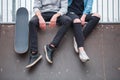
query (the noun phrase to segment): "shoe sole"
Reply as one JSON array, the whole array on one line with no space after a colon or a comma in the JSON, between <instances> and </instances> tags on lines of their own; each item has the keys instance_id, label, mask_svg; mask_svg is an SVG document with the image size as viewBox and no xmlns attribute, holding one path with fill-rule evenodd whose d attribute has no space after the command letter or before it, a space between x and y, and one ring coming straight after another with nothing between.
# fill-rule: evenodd
<instances>
[{"instance_id":1,"label":"shoe sole","mask_svg":"<svg viewBox=\"0 0 120 80\"><path fill-rule=\"evenodd\" d=\"M85 60L79 59L84 63L85 63L91 60L88 60L90 59Z\"/></svg>"},{"instance_id":2,"label":"shoe sole","mask_svg":"<svg viewBox=\"0 0 120 80\"><path fill-rule=\"evenodd\" d=\"M73 43L74 49L76 53L80 53L78 52L77 43L75 37L73 37Z\"/></svg>"},{"instance_id":3,"label":"shoe sole","mask_svg":"<svg viewBox=\"0 0 120 80\"><path fill-rule=\"evenodd\" d=\"M82 62L85 63L89 61L90 60L89 57L85 59L84 59L80 57L79 57Z\"/></svg>"},{"instance_id":4,"label":"shoe sole","mask_svg":"<svg viewBox=\"0 0 120 80\"><path fill-rule=\"evenodd\" d=\"M47 54L48 54L46 49L46 45L45 44L44 49L47 61L52 64L52 61L49 59Z\"/></svg>"},{"instance_id":5,"label":"shoe sole","mask_svg":"<svg viewBox=\"0 0 120 80\"><path fill-rule=\"evenodd\" d=\"M40 55L37 60L36 60L31 64L27 65L26 68L29 68L35 65L38 61L42 59L42 55Z\"/></svg>"}]
</instances>

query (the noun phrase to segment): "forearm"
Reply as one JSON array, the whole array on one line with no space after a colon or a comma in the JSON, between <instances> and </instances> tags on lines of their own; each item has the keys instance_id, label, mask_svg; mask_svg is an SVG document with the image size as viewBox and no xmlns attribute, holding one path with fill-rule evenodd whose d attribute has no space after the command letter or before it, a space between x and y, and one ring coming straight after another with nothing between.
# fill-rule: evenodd
<instances>
[{"instance_id":1,"label":"forearm","mask_svg":"<svg viewBox=\"0 0 120 80\"><path fill-rule=\"evenodd\" d=\"M85 18L86 16L86 14L84 14L81 16Z\"/></svg>"},{"instance_id":2,"label":"forearm","mask_svg":"<svg viewBox=\"0 0 120 80\"><path fill-rule=\"evenodd\" d=\"M39 19L43 18L40 11L39 10L35 12L35 14Z\"/></svg>"},{"instance_id":3,"label":"forearm","mask_svg":"<svg viewBox=\"0 0 120 80\"><path fill-rule=\"evenodd\" d=\"M56 18L62 15L59 13L57 13L53 15L56 17Z\"/></svg>"}]
</instances>

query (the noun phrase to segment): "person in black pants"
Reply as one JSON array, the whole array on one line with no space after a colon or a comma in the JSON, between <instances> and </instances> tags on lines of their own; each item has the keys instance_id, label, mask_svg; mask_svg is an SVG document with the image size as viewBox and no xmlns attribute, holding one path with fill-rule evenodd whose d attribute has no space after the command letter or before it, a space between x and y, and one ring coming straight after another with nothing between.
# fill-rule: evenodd
<instances>
[{"instance_id":1,"label":"person in black pants","mask_svg":"<svg viewBox=\"0 0 120 80\"><path fill-rule=\"evenodd\" d=\"M52 57L54 56L52 56L55 49L59 44L61 40L67 31L72 22L71 18L65 15L67 13L68 1L66 0L46 0L48 1L44 0L34 0L34 8L35 16L33 16L29 23L29 31L30 35L29 36L30 40L30 44L29 55L30 53L29 60L29 64L25 67L28 68L29 68L36 64L42 57L42 56L38 51L38 46L37 31L40 27L41 30L46 30L46 21L48 22L49 20L50 24L49 22L49 27L51 28L56 26L56 24L60 25L60 27L52 42L49 44L44 46L45 51L46 55L46 58L49 63L52 63Z\"/></svg>"},{"instance_id":2,"label":"person in black pants","mask_svg":"<svg viewBox=\"0 0 120 80\"><path fill-rule=\"evenodd\" d=\"M72 26L74 33L75 38L74 39L74 47L76 52L79 53L79 57L82 62L86 62L89 61L89 58L86 53L84 49L84 41L86 38L92 31L98 23L100 19L100 15L97 13L91 13L92 6L93 2L93 0L68 0L69 4L68 10L68 14L67 14L70 18L71 16L71 18L73 22ZM84 29L83 28L83 27L85 24L86 21L87 23Z\"/></svg>"}]
</instances>

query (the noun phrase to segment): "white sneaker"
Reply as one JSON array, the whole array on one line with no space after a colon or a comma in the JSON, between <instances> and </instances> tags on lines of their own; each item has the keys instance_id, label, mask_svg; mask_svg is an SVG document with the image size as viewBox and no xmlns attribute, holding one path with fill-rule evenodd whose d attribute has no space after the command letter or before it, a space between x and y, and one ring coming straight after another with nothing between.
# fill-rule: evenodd
<instances>
[{"instance_id":1,"label":"white sneaker","mask_svg":"<svg viewBox=\"0 0 120 80\"><path fill-rule=\"evenodd\" d=\"M86 62L89 61L89 58L84 50L83 51L79 51L79 57L82 62Z\"/></svg>"},{"instance_id":2,"label":"white sneaker","mask_svg":"<svg viewBox=\"0 0 120 80\"><path fill-rule=\"evenodd\" d=\"M79 53L78 48L75 37L73 37L73 39L74 49L76 53Z\"/></svg>"}]
</instances>

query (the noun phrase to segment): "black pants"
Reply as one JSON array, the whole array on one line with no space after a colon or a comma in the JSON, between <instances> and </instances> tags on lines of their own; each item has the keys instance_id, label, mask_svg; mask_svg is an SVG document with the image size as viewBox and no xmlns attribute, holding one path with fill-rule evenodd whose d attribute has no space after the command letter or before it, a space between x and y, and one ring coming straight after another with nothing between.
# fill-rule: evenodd
<instances>
[{"instance_id":1,"label":"black pants","mask_svg":"<svg viewBox=\"0 0 120 80\"><path fill-rule=\"evenodd\" d=\"M39 28L39 21L37 16L33 16L29 23L29 32L30 46L30 51L38 52L38 43L37 32ZM56 48L58 46L62 38L67 31L70 25L72 20L70 20L72 19L65 15L58 17L57 22L58 25L59 23L60 27L52 42L50 43L53 44ZM44 12L46 13L42 13L42 15L45 21L50 21L51 17L56 13L54 12Z\"/></svg>"},{"instance_id":2,"label":"black pants","mask_svg":"<svg viewBox=\"0 0 120 80\"><path fill-rule=\"evenodd\" d=\"M95 17L97 16L92 16L92 14L87 14L86 18L85 19L86 22L89 22L85 25L87 26L83 29L82 25L80 24L82 23L75 23L73 22L72 26L74 34L78 47L83 47L84 45L84 40L92 31L94 29L98 23L100 19L101 18ZM80 19L82 15L78 15L73 12L70 12L67 14L70 18L71 16L72 21L74 21L74 19Z\"/></svg>"}]
</instances>

